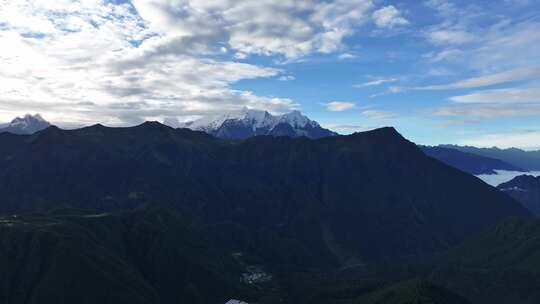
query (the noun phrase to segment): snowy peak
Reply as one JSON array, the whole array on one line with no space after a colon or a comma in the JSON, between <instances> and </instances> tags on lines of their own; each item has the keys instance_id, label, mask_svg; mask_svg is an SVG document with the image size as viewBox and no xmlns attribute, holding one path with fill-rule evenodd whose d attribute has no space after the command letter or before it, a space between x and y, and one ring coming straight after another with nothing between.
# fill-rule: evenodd
<instances>
[{"instance_id":1,"label":"snowy peak","mask_svg":"<svg viewBox=\"0 0 540 304\"><path fill-rule=\"evenodd\" d=\"M273 115L266 111L250 109L245 108L238 112L209 117L205 117L198 120L186 123L182 126L191 129L206 132L220 138L233 139L244 139L249 137L261 135L284 136L296 137L303 136L311 138L317 138L336 135L334 132L323 128L316 122L311 120L300 112L296 111L281 115Z\"/></svg>"},{"instance_id":2,"label":"snowy peak","mask_svg":"<svg viewBox=\"0 0 540 304\"><path fill-rule=\"evenodd\" d=\"M253 131L254 130L262 128L271 127L276 124L276 118L266 111L247 109L245 107L239 115L238 120L243 122L246 126L252 126Z\"/></svg>"},{"instance_id":3,"label":"snowy peak","mask_svg":"<svg viewBox=\"0 0 540 304\"><path fill-rule=\"evenodd\" d=\"M314 127L320 127L320 125L315 121L310 120L307 116L301 115L303 114L299 111L295 110L295 111L280 116L279 121L281 123L286 123L294 127L299 128L303 128L309 125L309 126Z\"/></svg>"},{"instance_id":4,"label":"snowy peak","mask_svg":"<svg viewBox=\"0 0 540 304\"><path fill-rule=\"evenodd\" d=\"M40 114L31 115L27 114L23 117L18 117L14 119L8 124L1 128L0 129L0 133L4 132L8 132L16 134L32 134L39 131L44 129L50 126L50 123L45 120Z\"/></svg>"}]
</instances>

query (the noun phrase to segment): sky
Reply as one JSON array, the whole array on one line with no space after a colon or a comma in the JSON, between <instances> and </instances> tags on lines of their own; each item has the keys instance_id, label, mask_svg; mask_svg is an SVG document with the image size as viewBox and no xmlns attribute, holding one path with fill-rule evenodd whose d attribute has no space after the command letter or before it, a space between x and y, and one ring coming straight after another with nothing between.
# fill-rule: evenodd
<instances>
[{"instance_id":1,"label":"sky","mask_svg":"<svg viewBox=\"0 0 540 304\"><path fill-rule=\"evenodd\" d=\"M418 143L432 145L441 143L540 149L540 0L459 1L431 0L421 1L343 0L38 0L0 0L0 123L27 113L40 113L48 120L62 127L72 127L100 123L113 126L130 126L149 120L183 122L206 116L248 108L267 110L275 114L299 110L325 127L344 134L392 125L406 137Z\"/></svg>"}]
</instances>

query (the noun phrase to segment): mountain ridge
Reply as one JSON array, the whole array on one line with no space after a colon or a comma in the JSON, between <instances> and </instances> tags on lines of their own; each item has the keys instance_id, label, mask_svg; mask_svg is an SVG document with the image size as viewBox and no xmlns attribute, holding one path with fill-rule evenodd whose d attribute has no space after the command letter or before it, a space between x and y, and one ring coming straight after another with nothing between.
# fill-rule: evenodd
<instances>
[{"instance_id":1,"label":"mountain ridge","mask_svg":"<svg viewBox=\"0 0 540 304\"><path fill-rule=\"evenodd\" d=\"M7 124L0 126L0 134L5 132L22 135L28 135L42 130L52 125L44 119L40 114L30 115L32 114L27 114L22 117L17 117Z\"/></svg>"},{"instance_id":2,"label":"mountain ridge","mask_svg":"<svg viewBox=\"0 0 540 304\"><path fill-rule=\"evenodd\" d=\"M447 145L439 145L442 147L450 148L482 156L498 159L510 164L529 171L540 171L540 151L527 151L516 148L501 149L496 147L488 148L480 148L469 146Z\"/></svg>"},{"instance_id":3,"label":"mountain ridge","mask_svg":"<svg viewBox=\"0 0 540 304\"><path fill-rule=\"evenodd\" d=\"M334 136L338 134L323 128L315 121L311 120L297 111L275 116L266 111L248 109L245 108L239 112L234 112L216 116L206 117L193 121L180 124L179 127L206 132L220 138L229 139L245 139L250 137L263 135L299 137L304 136L314 139L329 136Z\"/></svg>"},{"instance_id":4,"label":"mountain ridge","mask_svg":"<svg viewBox=\"0 0 540 304\"><path fill-rule=\"evenodd\" d=\"M540 177L536 177L529 175L524 175L518 176L511 180L507 182L501 184L496 187L506 193L515 199L520 202L536 215L540 217Z\"/></svg>"},{"instance_id":5,"label":"mountain ridge","mask_svg":"<svg viewBox=\"0 0 540 304\"><path fill-rule=\"evenodd\" d=\"M422 258L446 249L471 233L511 216L531 217L520 204L471 176L424 155L416 146L390 127L344 136L334 136L317 139L261 136L239 141L222 140L202 132L171 128L156 122L148 122L135 127L113 128L98 126L66 131L53 126L30 136L0 136L0 194L0 212L7 214L66 207L109 211L131 209L150 204L171 209L208 224L229 223L223 230L240 228L249 240L257 234L279 239L278 231L294 240L298 247L292 251L301 256L304 263L328 267L338 264L347 265L356 259L366 261ZM299 257L274 253L265 243L259 245L268 251L261 254L284 265ZM372 244L369 250L363 249L363 242ZM397 238L397 231L408 237Z\"/></svg>"},{"instance_id":6,"label":"mountain ridge","mask_svg":"<svg viewBox=\"0 0 540 304\"><path fill-rule=\"evenodd\" d=\"M457 149L439 146L419 146L426 154L463 171L474 175L489 174L496 174L496 170L503 170L524 172L528 171L511 164L510 164L498 159L479 155L469 152L464 152Z\"/></svg>"}]
</instances>

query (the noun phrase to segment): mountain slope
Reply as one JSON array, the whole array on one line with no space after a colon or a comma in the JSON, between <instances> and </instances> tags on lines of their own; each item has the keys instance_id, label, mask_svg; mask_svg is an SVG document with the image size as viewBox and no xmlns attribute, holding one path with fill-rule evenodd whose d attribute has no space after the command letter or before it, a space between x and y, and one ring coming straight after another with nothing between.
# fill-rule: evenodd
<instances>
[{"instance_id":1,"label":"mountain slope","mask_svg":"<svg viewBox=\"0 0 540 304\"><path fill-rule=\"evenodd\" d=\"M318 138L337 135L336 133L323 128L316 122L311 120L297 111L282 115L275 116L265 111L244 109L238 113L230 113L213 117L207 117L180 125L183 127L198 131L203 131L220 138L229 139L245 139L251 137L264 135L297 137L304 136L310 138Z\"/></svg>"},{"instance_id":2,"label":"mountain slope","mask_svg":"<svg viewBox=\"0 0 540 304\"><path fill-rule=\"evenodd\" d=\"M170 128L157 123L146 123L132 128L108 128L98 125L82 129L66 131L52 127L31 136L0 135L0 212L7 213L48 209L55 207L72 207L99 210L131 209L141 205L152 204L174 209L221 232L223 245L241 251L247 248L255 248L258 255L277 267L286 268L290 265L332 267L401 259L420 259L445 250L471 234L512 216L529 217L529 213L518 203L473 177L426 156L412 143L406 140L390 127L363 133L312 140L306 138L258 137L239 142L224 141L201 132Z\"/></svg>"},{"instance_id":3,"label":"mountain slope","mask_svg":"<svg viewBox=\"0 0 540 304\"><path fill-rule=\"evenodd\" d=\"M420 146L423 152L430 156L458 169L473 175L488 174L496 174L495 170L502 170L526 172L525 170L513 165L507 163L498 159L477 155L472 153L464 152L455 149L440 147Z\"/></svg>"},{"instance_id":4,"label":"mountain slope","mask_svg":"<svg viewBox=\"0 0 540 304\"><path fill-rule=\"evenodd\" d=\"M8 124L0 127L0 133L7 132L15 134L32 134L39 131L44 129L50 126L50 124L42 118L39 114L33 115L28 114L23 117L18 117L13 120Z\"/></svg>"},{"instance_id":5,"label":"mountain slope","mask_svg":"<svg viewBox=\"0 0 540 304\"><path fill-rule=\"evenodd\" d=\"M479 236L471 239L450 252L443 263L432 272L430 279L438 284L467 297L473 303L486 304L502 303L531 304L540 302L540 254L540 221L536 220L531 221L511 220L492 228Z\"/></svg>"},{"instance_id":6,"label":"mountain slope","mask_svg":"<svg viewBox=\"0 0 540 304\"><path fill-rule=\"evenodd\" d=\"M410 280L386 287L371 293L360 298L356 303L361 304L406 304L410 303L419 304L431 304L435 303L440 304L468 304L470 302L464 298L444 288L435 285L427 281L415 280Z\"/></svg>"},{"instance_id":7,"label":"mountain slope","mask_svg":"<svg viewBox=\"0 0 540 304\"><path fill-rule=\"evenodd\" d=\"M442 147L454 149L464 152L470 153L482 156L487 157L498 159L515 166L526 170L533 171L540 171L540 151L526 151L515 148L503 149L495 148L479 148L467 146L443 145Z\"/></svg>"},{"instance_id":8,"label":"mountain slope","mask_svg":"<svg viewBox=\"0 0 540 304\"><path fill-rule=\"evenodd\" d=\"M186 303L224 303L234 295L243 296L242 287L238 279L242 270L232 258L215 247L197 232L191 229L185 221L164 210L150 210L112 214L70 210L66 210L46 215L34 215L0 218L0 265L2 272L0 279L0 302L13 304L24 303L134 303L156 304L177 303L180 298Z\"/></svg>"},{"instance_id":9,"label":"mountain slope","mask_svg":"<svg viewBox=\"0 0 540 304\"><path fill-rule=\"evenodd\" d=\"M515 178L508 182L501 184L497 188L504 192L508 194L520 202L535 215L540 216L540 177L535 177L528 175L522 175Z\"/></svg>"}]
</instances>

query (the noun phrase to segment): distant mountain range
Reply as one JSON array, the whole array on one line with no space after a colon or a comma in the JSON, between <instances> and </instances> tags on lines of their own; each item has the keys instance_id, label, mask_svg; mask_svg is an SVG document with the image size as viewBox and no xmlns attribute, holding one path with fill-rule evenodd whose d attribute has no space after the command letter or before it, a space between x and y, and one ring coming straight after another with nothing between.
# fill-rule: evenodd
<instances>
[{"instance_id":1,"label":"distant mountain range","mask_svg":"<svg viewBox=\"0 0 540 304\"><path fill-rule=\"evenodd\" d=\"M516 177L510 181L499 185L498 188L502 191L508 194L517 200L521 202L525 206L532 212L538 216L540 216L540 177L536 177L529 175L523 175Z\"/></svg>"},{"instance_id":2,"label":"distant mountain range","mask_svg":"<svg viewBox=\"0 0 540 304\"><path fill-rule=\"evenodd\" d=\"M495 147L491 148L480 148L468 146L446 145L441 145L441 147L449 148L486 157L502 160L503 161L514 166L530 171L540 171L540 151L525 151L517 148L501 149Z\"/></svg>"},{"instance_id":3,"label":"distant mountain range","mask_svg":"<svg viewBox=\"0 0 540 304\"><path fill-rule=\"evenodd\" d=\"M299 137L303 136L314 139L337 135L337 133L323 128L316 122L303 115L298 111L294 111L290 113L276 116L266 111L245 109L236 113L230 113L217 116L204 117L198 120L185 123L179 126L198 131L203 131L219 138L228 139L245 139L250 137L263 135L278 136Z\"/></svg>"},{"instance_id":4,"label":"distant mountain range","mask_svg":"<svg viewBox=\"0 0 540 304\"><path fill-rule=\"evenodd\" d=\"M296 111L282 115L273 115L265 111L255 110L244 108L242 111L215 116L209 116L193 121L181 124L179 128L187 128L198 131L202 131L219 138L241 140L256 136L269 136L306 137L314 139L337 135L337 133L323 128L316 122ZM501 170L519 172L527 172L536 168L536 157L538 153L512 149L502 150L494 148L490 149L484 149L446 145L439 146L419 146L427 155L470 174L481 175L497 174L495 170ZM32 115L28 114L23 117L17 117L8 124L0 125L0 133L7 132L15 134L28 135L43 130L51 125L38 114ZM492 154L503 157L506 161L488 156ZM515 164L517 162L526 166L522 167ZM538 161L540 166L540 155Z\"/></svg>"},{"instance_id":5,"label":"distant mountain range","mask_svg":"<svg viewBox=\"0 0 540 304\"><path fill-rule=\"evenodd\" d=\"M8 124L0 125L0 133L5 132L16 134L25 135L32 134L36 132L44 129L52 125L44 119L38 114L32 115L28 114L23 117L18 117L14 119Z\"/></svg>"},{"instance_id":6,"label":"distant mountain range","mask_svg":"<svg viewBox=\"0 0 540 304\"><path fill-rule=\"evenodd\" d=\"M483 156L468 152L464 152L457 149L438 146L419 146L427 155L437 159L447 164L474 175L489 174L496 174L495 170L503 170L512 171L527 172L527 170L521 168L503 161L499 159Z\"/></svg>"}]
</instances>

